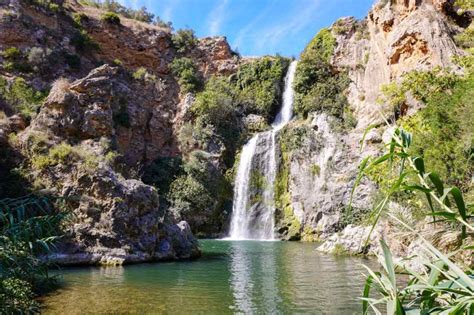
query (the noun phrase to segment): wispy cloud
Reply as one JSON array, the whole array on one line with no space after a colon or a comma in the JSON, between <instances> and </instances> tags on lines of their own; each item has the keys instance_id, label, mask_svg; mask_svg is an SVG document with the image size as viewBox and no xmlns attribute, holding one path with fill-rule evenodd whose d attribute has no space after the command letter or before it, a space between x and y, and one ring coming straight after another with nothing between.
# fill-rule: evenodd
<instances>
[{"instance_id":1,"label":"wispy cloud","mask_svg":"<svg viewBox=\"0 0 474 315\"><path fill-rule=\"evenodd\" d=\"M232 44L233 47L236 48L240 47L244 41L249 36L249 32L257 26L268 14L274 5L276 0L271 0L266 6L259 14L241 29L240 30L237 34Z\"/></svg>"},{"instance_id":2,"label":"wispy cloud","mask_svg":"<svg viewBox=\"0 0 474 315\"><path fill-rule=\"evenodd\" d=\"M219 3L210 13L207 20L208 27L208 31L209 35L218 35L220 32L223 21L224 21L226 12L225 12L228 2L228 0L224 0Z\"/></svg>"},{"instance_id":3,"label":"wispy cloud","mask_svg":"<svg viewBox=\"0 0 474 315\"><path fill-rule=\"evenodd\" d=\"M164 21L168 22L173 20L173 12L176 6L179 2L179 0L168 0L165 5L163 10L161 13L160 18Z\"/></svg>"},{"instance_id":4,"label":"wispy cloud","mask_svg":"<svg viewBox=\"0 0 474 315\"><path fill-rule=\"evenodd\" d=\"M274 47L283 40L291 40L291 37L296 35L301 31L315 19L315 13L319 8L323 0L308 0L300 2L300 4L288 18L283 20L277 21L272 25L265 27L254 35L254 43L258 51L268 51L268 47Z\"/></svg>"}]
</instances>

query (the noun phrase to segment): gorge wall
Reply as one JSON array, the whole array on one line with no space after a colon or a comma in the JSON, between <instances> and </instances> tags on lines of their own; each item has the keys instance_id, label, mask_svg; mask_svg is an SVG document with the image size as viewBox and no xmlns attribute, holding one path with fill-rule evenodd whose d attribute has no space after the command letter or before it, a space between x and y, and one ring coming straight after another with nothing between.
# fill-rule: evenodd
<instances>
[{"instance_id":1,"label":"gorge wall","mask_svg":"<svg viewBox=\"0 0 474 315\"><path fill-rule=\"evenodd\" d=\"M36 191L65 198L73 214L66 227L67 236L55 258L60 263L119 263L197 257L199 252L194 236L219 237L227 235L232 207L232 186L242 146L256 132L268 130L280 106L284 79L290 60L280 57L244 58L232 51L224 37L196 39L190 31L173 32L165 25L155 25L119 16L119 21L104 19L104 10L74 1L53 1L58 7L20 0L0 0L0 114L1 172L9 179L0 185L0 195L11 196ZM353 239L352 229L362 238L366 230L348 224L359 224L356 218L344 217L360 161L366 156L380 153L387 134L381 113L392 119L394 115L411 115L424 105L411 97L396 114L391 107L378 102L382 85L400 81L403 75L413 70L431 70L438 66L462 73L462 69L454 63L452 57L465 54L452 39L468 26L469 15L457 15L451 1L381 1L376 3L365 19L343 18L316 36L303 53L297 71L295 118L278 134L279 170L275 184L276 236L288 240L328 240L327 251L339 242L349 249L353 244L339 237L339 232ZM376 183L365 179L355 194L354 206L358 217L368 212L378 190ZM364 150L360 152L360 141L366 128L374 124L378 125L367 135ZM260 185L257 175L253 184ZM310 78L302 78L306 70Z\"/></svg>"}]
</instances>

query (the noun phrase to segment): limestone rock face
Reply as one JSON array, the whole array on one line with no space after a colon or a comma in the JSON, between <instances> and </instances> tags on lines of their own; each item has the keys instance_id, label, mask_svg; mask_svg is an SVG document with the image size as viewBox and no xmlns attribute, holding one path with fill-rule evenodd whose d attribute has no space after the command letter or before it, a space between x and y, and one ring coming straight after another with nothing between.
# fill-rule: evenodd
<instances>
[{"instance_id":1,"label":"limestone rock face","mask_svg":"<svg viewBox=\"0 0 474 315\"><path fill-rule=\"evenodd\" d=\"M354 237L361 238L364 234L363 227L353 227L344 232L351 236L334 236L344 225L343 213L349 204L351 192L361 162L365 157L380 154L383 135L387 135L380 112L385 108L377 102L382 85L399 81L404 74L414 70L429 70L439 66L459 71L458 67L452 63L452 56L464 54L454 43L453 35L460 30L452 18L448 15L452 13L452 1L400 1L379 1L373 6L366 19L359 21L349 17L340 19L332 26L331 31L336 40L336 47L330 62L335 69L341 71L347 70L351 81L347 94L348 100L357 122L356 128L341 128L333 118L323 113L314 115L307 120L291 123L286 128L292 131L302 127L312 130L303 134L299 147L290 154L289 177L289 190L291 194L291 205L294 214L301 223L301 231L310 230L334 245L340 240L348 249L354 247L345 241ZM363 181L352 201L355 212L370 210L376 190L376 186L368 181ZM366 128L374 123L383 126L373 130L366 136L363 151L360 141ZM414 101L409 101L407 114L416 112L420 106Z\"/></svg>"},{"instance_id":2,"label":"limestone rock face","mask_svg":"<svg viewBox=\"0 0 474 315\"><path fill-rule=\"evenodd\" d=\"M53 190L56 194L65 198L72 212L71 221L67 226L67 236L60 248L60 252L51 258L63 264L89 263L116 264L155 260L191 258L199 255L198 245L186 222L176 224L164 209L160 207L157 190L133 178L128 171L123 173L132 178L127 179L114 169L127 169L154 153L150 148L163 155L173 150L165 145L172 137L172 124L166 108L156 107L156 85L131 80L117 68L106 65L93 70L88 76L70 83L62 80L56 82L41 111L31 124L20 136L20 144L27 155L39 154L31 148L33 143L51 149L65 142L74 146L64 161L50 163L48 167L36 168L33 176L41 179L43 186ZM114 140L122 159L120 168L104 157L110 152L110 145Z\"/></svg>"},{"instance_id":3,"label":"limestone rock face","mask_svg":"<svg viewBox=\"0 0 474 315\"><path fill-rule=\"evenodd\" d=\"M376 103L380 93L380 87L393 81L397 81L403 74L415 70L428 70L437 66L457 68L452 62L452 57L463 53L454 43L452 36L457 27L446 15L444 9L449 1L426 1L380 1L374 5L367 18L362 22L359 30L352 29L348 32L336 36L337 46L332 62L337 67L343 67L349 69L349 74L352 81L349 92L349 99L358 119L358 128L365 128L372 123L380 121L379 108ZM352 24L357 22L352 19Z\"/></svg>"}]
</instances>

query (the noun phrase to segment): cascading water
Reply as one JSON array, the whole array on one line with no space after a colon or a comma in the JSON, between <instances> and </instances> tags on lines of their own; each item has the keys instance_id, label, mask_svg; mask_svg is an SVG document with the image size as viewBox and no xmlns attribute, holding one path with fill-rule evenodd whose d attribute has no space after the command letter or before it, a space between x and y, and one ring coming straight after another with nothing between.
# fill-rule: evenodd
<instances>
[{"instance_id":1,"label":"cascading water","mask_svg":"<svg viewBox=\"0 0 474 315\"><path fill-rule=\"evenodd\" d=\"M291 120L293 113L293 106L294 92L292 87L297 64L294 60L290 65L286 74L282 108L275 118L270 131L258 133L243 147L234 186L234 198L229 239L238 240L252 239L261 240L274 240L274 217L275 213L274 192L274 184L278 168L276 146L276 138L279 131Z\"/></svg>"}]
</instances>

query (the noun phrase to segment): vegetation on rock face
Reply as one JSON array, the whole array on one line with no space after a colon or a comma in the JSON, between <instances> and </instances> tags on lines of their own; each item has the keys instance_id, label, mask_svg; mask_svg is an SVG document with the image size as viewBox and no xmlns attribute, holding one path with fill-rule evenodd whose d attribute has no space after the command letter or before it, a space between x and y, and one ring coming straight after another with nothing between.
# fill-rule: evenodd
<instances>
[{"instance_id":1,"label":"vegetation on rock face","mask_svg":"<svg viewBox=\"0 0 474 315\"><path fill-rule=\"evenodd\" d=\"M201 88L202 84L201 80L198 77L197 70L192 59L185 57L180 58L175 58L171 64L171 69L174 75L178 78L178 82L183 92L187 93L190 92L197 92Z\"/></svg>"},{"instance_id":2,"label":"vegetation on rock face","mask_svg":"<svg viewBox=\"0 0 474 315\"><path fill-rule=\"evenodd\" d=\"M190 50L196 46L198 42L198 40L195 35L193 30L191 29L179 29L172 37L172 42L174 46L178 53L184 53Z\"/></svg>"},{"instance_id":3,"label":"vegetation on rock face","mask_svg":"<svg viewBox=\"0 0 474 315\"><path fill-rule=\"evenodd\" d=\"M10 82L0 76L0 96L11 108L14 113L18 113L27 119L30 119L36 115L36 113L45 97L46 93L35 90L29 86L23 78L19 77Z\"/></svg>"},{"instance_id":4,"label":"vegetation on rock face","mask_svg":"<svg viewBox=\"0 0 474 315\"><path fill-rule=\"evenodd\" d=\"M147 11L146 7L142 7L139 9L135 9L126 7L116 1L112 0L99 1L95 0L80 0L79 2L83 5L91 6L102 9L106 11L126 17L132 19L148 23L152 23L155 19L155 15ZM159 17L156 17L156 23L161 21Z\"/></svg>"},{"instance_id":5,"label":"vegetation on rock face","mask_svg":"<svg viewBox=\"0 0 474 315\"><path fill-rule=\"evenodd\" d=\"M112 12L106 12L101 16L101 20L113 25L119 25L121 24L120 17L116 14Z\"/></svg>"},{"instance_id":6,"label":"vegetation on rock face","mask_svg":"<svg viewBox=\"0 0 474 315\"><path fill-rule=\"evenodd\" d=\"M297 115L305 117L311 112L325 112L341 119L344 121L346 108L348 107L348 102L344 92L348 88L350 81L346 72L337 73L335 69L330 65L330 60L333 54L336 43L335 39L329 29L323 29L314 38L305 49L301 55L296 72L294 85L295 93L295 101L294 110Z\"/></svg>"},{"instance_id":7,"label":"vegetation on rock face","mask_svg":"<svg viewBox=\"0 0 474 315\"><path fill-rule=\"evenodd\" d=\"M256 60L242 66L235 75L228 77L213 77L206 83L201 92L197 93L196 98L191 108L191 112L194 117L192 122L184 124L179 133L179 139L180 147L185 156L183 164L184 174L179 174L170 187L169 199L174 208L181 209L185 219L189 213L205 213L212 214L215 224L222 224L225 217L225 209L230 211L232 192L230 180L225 173L234 166L235 154L240 146L244 143L248 135L241 121L243 115L262 114L268 122L278 107L281 94L283 79L288 63L287 59L266 57L260 60ZM187 72L192 66L191 60L184 58L178 58L173 65L173 70L178 77L180 73ZM212 160L218 156L220 161L218 168ZM196 165L198 160L200 167L189 167L190 163ZM251 94L258 96L252 99ZM194 171L199 168L203 171Z\"/></svg>"},{"instance_id":8,"label":"vegetation on rock face","mask_svg":"<svg viewBox=\"0 0 474 315\"><path fill-rule=\"evenodd\" d=\"M427 72L412 72L406 75L400 85L392 84L384 89L386 93L386 101L395 106L396 110L402 104L406 103L407 92L426 105L414 115L409 117L403 117L398 121L405 129L413 133L415 141L410 148L412 154L423 156L428 167L436 170L452 184L456 184L465 190L470 189L470 181L474 173L472 161L474 134L472 122L474 118L473 90L474 86L474 77L471 73L463 77L459 77L438 69ZM393 177L381 172L380 179L386 181Z\"/></svg>"},{"instance_id":9,"label":"vegetation on rock face","mask_svg":"<svg viewBox=\"0 0 474 315\"><path fill-rule=\"evenodd\" d=\"M248 113L252 113L266 117L271 117L275 115L281 100L282 90L282 82L289 64L288 60L283 58L273 58L265 57L252 62L242 65L239 69L234 79L238 89L238 94L239 102L243 107L244 112Z\"/></svg>"}]
</instances>

